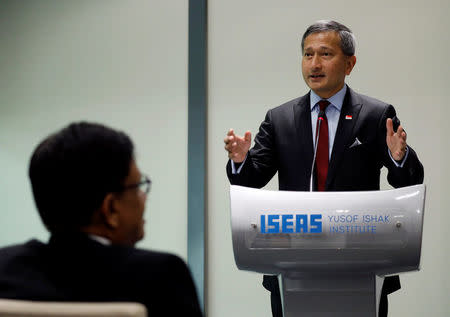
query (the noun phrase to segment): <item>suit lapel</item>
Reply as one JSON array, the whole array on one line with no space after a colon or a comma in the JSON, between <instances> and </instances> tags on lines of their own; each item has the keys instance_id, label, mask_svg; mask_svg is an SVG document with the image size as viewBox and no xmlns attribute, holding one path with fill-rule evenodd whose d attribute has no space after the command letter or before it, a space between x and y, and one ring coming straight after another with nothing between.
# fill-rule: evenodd
<instances>
[{"instance_id":1,"label":"suit lapel","mask_svg":"<svg viewBox=\"0 0 450 317\"><path fill-rule=\"evenodd\" d=\"M362 104L356 94L348 87L348 90L345 97L341 111L331 156L326 183L326 189L327 191L334 177L342 159L344 152L349 145L355 124L357 122Z\"/></svg>"},{"instance_id":2,"label":"suit lapel","mask_svg":"<svg viewBox=\"0 0 450 317\"><path fill-rule=\"evenodd\" d=\"M294 106L294 115L296 131L299 142L299 146L301 153L301 157L304 158L303 162L309 162L307 168L306 172L310 175L311 171L311 167L313 156L313 141L311 121L310 96L309 93L299 99L301 100Z\"/></svg>"}]
</instances>

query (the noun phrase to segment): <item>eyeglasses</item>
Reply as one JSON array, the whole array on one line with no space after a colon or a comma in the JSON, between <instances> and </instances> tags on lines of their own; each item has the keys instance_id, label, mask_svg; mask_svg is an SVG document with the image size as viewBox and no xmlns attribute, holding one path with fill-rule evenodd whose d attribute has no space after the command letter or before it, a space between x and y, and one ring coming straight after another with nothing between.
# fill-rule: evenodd
<instances>
[{"instance_id":1,"label":"eyeglasses","mask_svg":"<svg viewBox=\"0 0 450 317\"><path fill-rule=\"evenodd\" d=\"M138 189L146 194L150 193L149 192L151 187L151 181L148 176L144 175L141 176L141 180L139 183L127 185L122 187L121 191L125 191L126 190L136 188L140 188Z\"/></svg>"}]
</instances>

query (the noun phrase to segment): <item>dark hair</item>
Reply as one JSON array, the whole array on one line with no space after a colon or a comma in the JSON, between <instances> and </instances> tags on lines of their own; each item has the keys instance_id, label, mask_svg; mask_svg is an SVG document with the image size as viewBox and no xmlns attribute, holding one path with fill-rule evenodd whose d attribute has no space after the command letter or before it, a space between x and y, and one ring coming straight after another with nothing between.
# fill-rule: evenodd
<instances>
[{"instance_id":1,"label":"dark hair","mask_svg":"<svg viewBox=\"0 0 450 317\"><path fill-rule=\"evenodd\" d=\"M78 230L82 227L90 224L94 213L101 205L107 193L120 190L128 174L133 157L133 144L131 140L125 133L117 131L100 124L81 122L71 124L56 133L49 136L38 145L31 158L29 168L29 173L35 202L42 220L49 232Z\"/></svg>"},{"instance_id":2,"label":"dark hair","mask_svg":"<svg viewBox=\"0 0 450 317\"><path fill-rule=\"evenodd\" d=\"M304 42L307 37L312 34L321 32L334 31L338 33L340 38L340 45L342 50L345 55L349 56L353 56L355 53L355 49L356 45L355 41L355 37L350 29L344 25L339 23L335 21L325 20L320 20L308 27L304 34L302 38L301 44L302 52L304 51Z\"/></svg>"}]
</instances>

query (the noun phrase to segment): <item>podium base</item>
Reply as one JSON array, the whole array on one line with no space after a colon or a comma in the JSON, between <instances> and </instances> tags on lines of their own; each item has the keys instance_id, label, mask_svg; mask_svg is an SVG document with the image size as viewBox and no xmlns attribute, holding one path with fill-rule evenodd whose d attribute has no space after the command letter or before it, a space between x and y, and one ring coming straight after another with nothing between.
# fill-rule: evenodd
<instances>
[{"instance_id":1,"label":"podium base","mask_svg":"<svg viewBox=\"0 0 450 317\"><path fill-rule=\"evenodd\" d=\"M384 279L373 275L364 275L347 273L343 274L337 273L333 275L327 274L320 274L290 273L285 275L281 274L281 291L284 317L377 317L382 285Z\"/></svg>"}]
</instances>

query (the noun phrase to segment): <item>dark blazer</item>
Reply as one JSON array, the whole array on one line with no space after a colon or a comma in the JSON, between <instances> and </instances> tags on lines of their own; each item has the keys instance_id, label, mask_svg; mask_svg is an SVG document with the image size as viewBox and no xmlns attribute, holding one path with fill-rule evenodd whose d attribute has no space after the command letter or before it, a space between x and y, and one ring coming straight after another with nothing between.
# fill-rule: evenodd
<instances>
[{"instance_id":1,"label":"dark blazer","mask_svg":"<svg viewBox=\"0 0 450 317\"><path fill-rule=\"evenodd\" d=\"M328 170L326 185L326 191L347 191L380 190L380 170L384 165L388 170L388 181L394 187L402 187L422 183L424 175L423 167L413 149L409 146L409 154L402 168L397 168L389 156L386 141L386 118L393 118L395 130L400 123L393 106L367 96L358 94L348 87L341 111ZM278 171L279 190L309 191L313 154L313 140L311 122L310 93L268 111L255 138L255 146L250 150L240 174L232 175L230 161L227 165L227 174L231 184L260 188L266 185ZM400 288L398 276L386 278L383 291L388 294ZM277 278L265 276L263 286L272 291L278 288ZM362 144L357 146L352 146L357 138ZM344 118L351 115L351 120Z\"/></svg>"},{"instance_id":2,"label":"dark blazer","mask_svg":"<svg viewBox=\"0 0 450 317\"><path fill-rule=\"evenodd\" d=\"M106 246L81 234L62 236L52 236L48 244L33 240L21 245L12 246L0 249L0 298L36 300L41 301L75 301L92 302L129 301L143 303L148 311L148 316L201 316L196 291L189 271L185 263L178 257L174 255L121 246Z\"/></svg>"}]
</instances>

